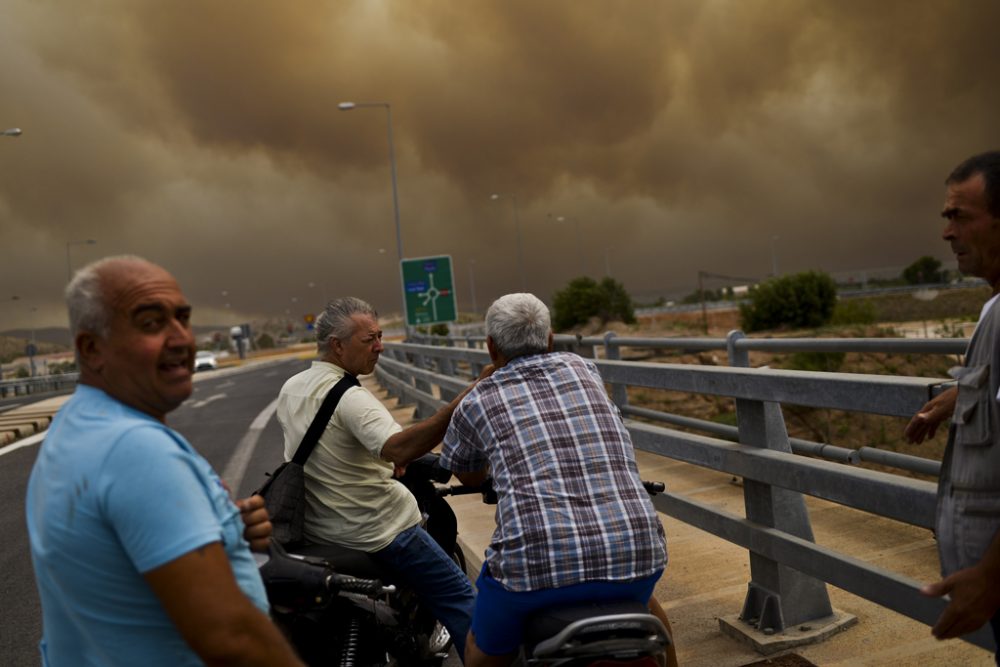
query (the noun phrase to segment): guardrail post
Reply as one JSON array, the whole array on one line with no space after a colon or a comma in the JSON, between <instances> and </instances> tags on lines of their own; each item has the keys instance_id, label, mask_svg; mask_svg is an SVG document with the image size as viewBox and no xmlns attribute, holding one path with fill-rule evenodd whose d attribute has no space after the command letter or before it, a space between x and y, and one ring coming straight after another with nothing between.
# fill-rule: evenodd
<instances>
[{"instance_id":1,"label":"guardrail post","mask_svg":"<svg viewBox=\"0 0 1000 667\"><path fill-rule=\"evenodd\" d=\"M611 360L621 360L620 347L612 342L616 335L615 332L610 331L605 334L604 338L605 358ZM627 389L626 385L618 383L611 383L611 397L613 402L622 410L628 403Z\"/></svg>"},{"instance_id":2,"label":"guardrail post","mask_svg":"<svg viewBox=\"0 0 1000 667\"><path fill-rule=\"evenodd\" d=\"M413 353L415 364L418 368L431 370L430 360L424 355L420 353ZM422 379L414 378L413 383L416 389L429 394L433 393L430 383ZM432 414L423 407L421 403L417 403L414 415L414 419L424 419L428 417Z\"/></svg>"},{"instance_id":3,"label":"guardrail post","mask_svg":"<svg viewBox=\"0 0 1000 667\"><path fill-rule=\"evenodd\" d=\"M729 365L735 367L740 367L749 368L749 355L748 351L737 348L737 342L746 337L742 331L738 330L732 330L727 335L727 350Z\"/></svg>"},{"instance_id":4,"label":"guardrail post","mask_svg":"<svg viewBox=\"0 0 1000 667\"><path fill-rule=\"evenodd\" d=\"M437 359L438 373L452 377L458 376L455 359L442 357ZM442 401L449 402L457 396L458 392L447 389L443 386L439 386L439 397ZM454 343L449 340L448 347L454 347Z\"/></svg>"},{"instance_id":5,"label":"guardrail post","mask_svg":"<svg viewBox=\"0 0 1000 667\"><path fill-rule=\"evenodd\" d=\"M766 634L781 633L787 628L833 617L833 611L825 583L756 553L750 550L751 580L739 621ZM802 494L745 478L743 482L747 520L777 529L805 540L815 541ZM789 453L791 449L780 405L776 402L737 399L736 403L739 443ZM726 337L731 366L749 367L749 354L737 348L737 341L746 336L740 331L733 331ZM720 619L724 629L740 632L744 629Z\"/></svg>"}]
</instances>

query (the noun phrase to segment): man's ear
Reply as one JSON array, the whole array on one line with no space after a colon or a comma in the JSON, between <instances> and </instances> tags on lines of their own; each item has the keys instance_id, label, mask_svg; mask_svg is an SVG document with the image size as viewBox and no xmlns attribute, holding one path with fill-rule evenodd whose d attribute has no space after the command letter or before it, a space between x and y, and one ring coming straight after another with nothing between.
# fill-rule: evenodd
<instances>
[{"instance_id":1,"label":"man's ear","mask_svg":"<svg viewBox=\"0 0 1000 667\"><path fill-rule=\"evenodd\" d=\"M491 361L495 366L499 367L499 363L500 356L495 345L494 341L491 336L487 336L486 342L488 351Z\"/></svg>"},{"instance_id":2,"label":"man's ear","mask_svg":"<svg viewBox=\"0 0 1000 667\"><path fill-rule=\"evenodd\" d=\"M103 347L103 340L91 332L79 332L76 336L74 343L80 365L82 370L85 368L90 371L99 372L103 366L104 362Z\"/></svg>"},{"instance_id":3,"label":"man's ear","mask_svg":"<svg viewBox=\"0 0 1000 667\"><path fill-rule=\"evenodd\" d=\"M551 330L548 335L547 352L552 352L554 348L554 335Z\"/></svg>"},{"instance_id":4,"label":"man's ear","mask_svg":"<svg viewBox=\"0 0 1000 667\"><path fill-rule=\"evenodd\" d=\"M340 359L343 348L343 345L341 341L335 337L331 336L328 340L324 354L325 357Z\"/></svg>"}]
</instances>

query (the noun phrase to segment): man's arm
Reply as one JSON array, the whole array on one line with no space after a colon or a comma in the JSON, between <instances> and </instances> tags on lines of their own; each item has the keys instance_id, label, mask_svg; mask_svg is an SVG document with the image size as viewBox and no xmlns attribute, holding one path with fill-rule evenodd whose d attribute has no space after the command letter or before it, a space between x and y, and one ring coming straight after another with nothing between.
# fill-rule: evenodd
<instances>
[{"instance_id":1,"label":"man's arm","mask_svg":"<svg viewBox=\"0 0 1000 667\"><path fill-rule=\"evenodd\" d=\"M476 381L471 384L458 396L431 417L391 436L382 446L381 457L398 465L403 465L431 451L443 438L446 432L452 415L460 402L479 381L491 375L494 369L493 364L487 364Z\"/></svg>"},{"instance_id":2,"label":"man's arm","mask_svg":"<svg viewBox=\"0 0 1000 667\"><path fill-rule=\"evenodd\" d=\"M958 571L941 581L921 588L921 593L928 596L937 597L950 594L950 602L932 629L933 635L939 639L955 638L975 631L990 619L1000 608L1000 531L994 537L990 546L983 558L974 566Z\"/></svg>"},{"instance_id":3,"label":"man's arm","mask_svg":"<svg viewBox=\"0 0 1000 667\"><path fill-rule=\"evenodd\" d=\"M953 386L927 402L908 424L904 431L904 435L908 442L919 444L925 440L934 436L939 425L953 415L958 393L958 386Z\"/></svg>"},{"instance_id":4,"label":"man's arm","mask_svg":"<svg viewBox=\"0 0 1000 667\"><path fill-rule=\"evenodd\" d=\"M303 665L292 649L266 615L256 608L238 587L222 544L217 542L199 548L148 572L143 575L181 635L196 654L208 665Z\"/></svg>"}]
</instances>

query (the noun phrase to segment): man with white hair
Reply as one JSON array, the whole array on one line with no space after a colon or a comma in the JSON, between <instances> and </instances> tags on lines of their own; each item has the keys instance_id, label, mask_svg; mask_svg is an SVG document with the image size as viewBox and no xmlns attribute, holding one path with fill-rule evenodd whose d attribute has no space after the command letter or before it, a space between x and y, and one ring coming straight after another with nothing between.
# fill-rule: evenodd
<instances>
[{"instance_id":1,"label":"man with white hair","mask_svg":"<svg viewBox=\"0 0 1000 667\"><path fill-rule=\"evenodd\" d=\"M467 484L478 484L491 474L498 499L496 526L477 585L477 600L466 650L466 665L506 665L513 659L524 634L524 619L534 611L562 603L592 600L636 600L647 605L670 628L665 614L651 593L666 564L665 536L659 518L639 478L630 438L616 406L609 400L596 366L573 353L553 352L549 309L535 295L509 294L493 302L486 315L487 348L496 371L473 388L455 410L444 441L441 464ZM672 644L668 653L668 664L677 664Z\"/></svg>"},{"instance_id":2,"label":"man with white hair","mask_svg":"<svg viewBox=\"0 0 1000 667\"><path fill-rule=\"evenodd\" d=\"M394 470L431 451L441 440L460 396L429 418L403 430L379 399L362 386L351 386L344 394L304 468L306 499L304 537L311 545L302 552L322 556L326 545L345 547L365 552L394 575L394 583L403 583L417 594L430 611L450 632L460 656L464 653L464 641L470 624L475 595L467 576L420 525L421 515L412 493L394 478ZM346 375L356 376L372 373L383 350L377 312L370 304L351 296L330 301L316 321L319 358L306 370L290 378L280 390L276 415L284 431L286 460L290 461L328 393Z\"/></svg>"},{"instance_id":3,"label":"man with white hair","mask_svg":"<svg viewBox=\"0 0 1000 667\"><path fill-rule=\"evenodd\" d=\"M26 511L31 553L43 610L42 664L56 667L62 665L301 665L295 654L268 617L268 600L247 540L257 549L266 549L271 527L260 496L233 503L217 474L180 434L165 425L166 416L191 395L195 346L190 324L191 308L173 277L165 270L136 256L106 258L80 270L65 290L80 377L75 394L56 415L35 462L28 485Z\"/></svg>"}]
</instances>

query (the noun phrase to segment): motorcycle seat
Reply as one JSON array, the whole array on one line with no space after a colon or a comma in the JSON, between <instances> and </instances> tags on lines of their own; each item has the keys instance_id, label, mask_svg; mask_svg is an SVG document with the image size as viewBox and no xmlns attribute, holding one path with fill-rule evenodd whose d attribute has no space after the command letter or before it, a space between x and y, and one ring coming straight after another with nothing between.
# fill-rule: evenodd
<instances>
[{"instance_id":1,"label":"motorcycle seat","mask_svg":"<svg viewBox=\"0 0 1000 667\"><path fill-rule=\"evenodd\" d=\"M329 563L336 573L360 578L377 579L386 583L391 583L389 572L380 567L377 562L373 560L369 554L365 552L334 544L304 544L296 547L293 553L312 558L319 558Z\"/></svg>"},{"instance_id":2,"label":"motorcycle seat","mask_svg":"<svg viewBox=\"0 0 1000 667\"><path fill-rule=\"evenodd\" d=\"M614 600L612 601L593 601L574 603L545 608L525 618L524 644L527 655L532 655L538 644L556 636L568 626L575 622L596 617L625 614L635 614L650 615L647 605L631 600Z\"/></svg>"}]
</instances>

